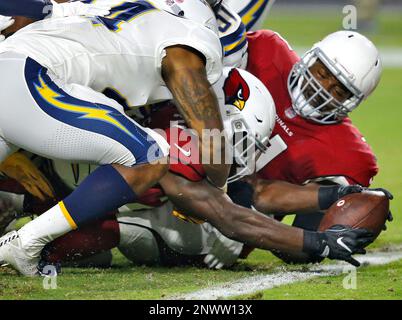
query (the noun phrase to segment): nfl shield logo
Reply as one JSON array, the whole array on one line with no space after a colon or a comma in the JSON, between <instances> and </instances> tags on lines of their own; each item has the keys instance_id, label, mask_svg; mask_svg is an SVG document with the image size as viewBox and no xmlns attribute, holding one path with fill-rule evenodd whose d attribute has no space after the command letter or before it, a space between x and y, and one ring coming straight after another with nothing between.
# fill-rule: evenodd
<instances>
[{"instance_id":1,"label":"nfl shield logo","mask_svg":"<svg viewBox=\"0 0 402 320\"><path fill-rule=\"evenodd\" d=\"M291 119L297 116L296 115L296 114L292 107L289 108L285 110L285 114L287 118Z\"/></svg>"}]
</instances>

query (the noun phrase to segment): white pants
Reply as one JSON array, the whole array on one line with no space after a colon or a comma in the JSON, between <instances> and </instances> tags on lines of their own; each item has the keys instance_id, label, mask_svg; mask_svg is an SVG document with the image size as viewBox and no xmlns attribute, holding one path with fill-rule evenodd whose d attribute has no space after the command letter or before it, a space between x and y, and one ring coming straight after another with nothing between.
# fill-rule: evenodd
<instances>
[{"instance_id":1,"label":"white pants","mask_svg":"<svg viewBox=\"0 0 402 320\"><path fill-rule=\"evenodd\" d=\"M107 164L116 163L128 166L150 162L166 156L168 152L169 146L164 138L152 130L141 126L125 115L123 109L118 103L102 94L84 86L64 83L48 73L47 69L26 56L12 52L0 53L0 161L15 150L15 146L52 159L60 159L78 162L87 162L99 164Z\"/></svg>"},{"instance_id":2,"label":"white pants","mask_svg":"<svg viewBox=\"0 0 402 320\"><path fill-rule=\"evenodd\" d=\"M228 249L223 246L216 247L224 236L216 229L212 227L209 223L195 224L184 221L172 215L173 209L173 205L170 201L160 207L135 211L130 210L124 211L124 207L120 208L120 212L117 217L119 223L120 235L120 243L118 248L123 254L127 258L136 264L146 264L153 265L161 262L161 258L160 249L155 234L163 241L165 246L169 247L172 251L183 255L194 256L207 255L213 251L216 257L230 255ZM236 242L226 238L226 242L230 244Z\"/></svg>"}]
</instances>

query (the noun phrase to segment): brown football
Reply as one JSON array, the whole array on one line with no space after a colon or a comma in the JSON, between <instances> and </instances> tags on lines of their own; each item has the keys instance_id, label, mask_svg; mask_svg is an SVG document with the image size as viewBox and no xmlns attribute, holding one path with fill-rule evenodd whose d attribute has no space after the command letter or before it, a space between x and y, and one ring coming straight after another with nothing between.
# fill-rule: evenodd
<instances>
[{"instance_id":1,"label":"brown football","mask_svg":"<svg viewBox=\"0 0 402 320\"><path fill-rule=\"evenodd\" d=\"M373 232L376 238L380 234L388 216L389 208L389 200L382 192L368 191L357 193L347 195L339 200L330 207L327 211L319 226L319 231L323 231L337 224L349 226L355 228L365 228Z\"/></svg>"}]
</instances>

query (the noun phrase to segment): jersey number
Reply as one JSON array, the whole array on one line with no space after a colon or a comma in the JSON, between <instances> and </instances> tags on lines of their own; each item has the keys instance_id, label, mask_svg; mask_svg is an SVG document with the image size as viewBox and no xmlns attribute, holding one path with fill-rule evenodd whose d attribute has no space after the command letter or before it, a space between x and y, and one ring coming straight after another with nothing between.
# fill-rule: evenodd
<instances>
[{"instance_id":1,"label":"jersey number","mask_svg":"<svg viewBox=\"0 0 402 320\"><path fill-rule=\"evenodd\" d=\"M142 15L147 13L158 9L148 2L144 0L133 2L124 2L118 6L112 7L108 16L100 17L96 17L93 21L94 24L103 24L109 29L115 32L121 31L122 24L132 21Z\"/></svg>"}]
</instances>

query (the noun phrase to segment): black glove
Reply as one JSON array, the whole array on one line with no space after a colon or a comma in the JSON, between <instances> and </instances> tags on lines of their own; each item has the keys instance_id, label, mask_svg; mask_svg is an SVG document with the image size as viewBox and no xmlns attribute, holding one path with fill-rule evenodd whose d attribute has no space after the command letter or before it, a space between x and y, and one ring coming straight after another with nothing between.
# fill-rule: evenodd
<instances>
[{"instance_id":1,"label":"black glove","mask_svg":"<svg viewBox=\"0 0 402 320\"><path fill-rule=\"evenodd\" d=\"M384 193L384 194L389 200L393 200L394 197L393 196L391 192L383 188L375 188L371 189L366 189L364 190L376 191ZM392 222L393 220L393 216L390 210L387 217L387 221ZM383 230L386 230L386 225L384 225Z\"/></svg>"},{"instance_id":2,"label":"black glove","mask_svg":"<svg viewBox=\"0 0 402 320\"><path fill-rule=\"evenodd\" d=\"M323 186L319 188L318 193L318 201L320 210L326 210L329 208L337 201L341 198L349 194L356 193L360 193L365 189L359 185L353 185L345 186L335 185L333 186Z\"/></svg>"},{"instance_id":3,"label":"black glove","mask_svg":"<svg viewBox=\"0 0 402 320\"><path fill-rule=\"evenodd\" d=\"M332 186L326 186L318 188L318 204L321 210L326 210L330 207L337 201L347 195L353 193L359 193L365 191L373 191L382 192L390 200L395 199L391 192L386 189L382 188L376 188L372 189L363 187L357 184L348 186L338 186L340 185ZM389 211L387 219L390 222L395 219L392 215L391 211ZM387 227L384 223L383 230L387 230Z\"/></svg>"},{"instance_id":4,"label":"black glove","mask_svg":"<svg viewBox=\"0 0 402 320\"><path fill-rule=\"evenodd\" d=\"M394 199L392 193L387 190L383 188L371 188L373 189L363 187L359 185L352 185L344 186L337 185L333 186L324 186L319 188L318 193L318 198L319 206L320 210L326 210L331 207L334 203L343 197L349 194L356 193L360 193L364 191L371 191L382 192L390 200ZM393 219L392 213L390 211L387 220L391 222Z\"/></svg>"},{"instance_id":5,"label":"black glove","mask_svg":"<svg viewBox=\"0 0 402 320\"><path fill-rule=\"evenodd\" d=\"M304 230L304 239L303 252L307 253L313 256L327 257L330 259L343 260L357 267L361 264L351 256L354 254L365 254L366 252L365 247L374 241L374 234L365 229L354 229L348 226L336 225L323 232L313 232Z\"/></svg>"},{"instance_id":6,"label":"black glove","mask_svg":"<svg viewBox=\"0 0 402 320\"><path fill-rule=\"evenodd\" d=\"M336 201L345 196L348 194L355 193L359 193L364 191L368 191L381 192L390 200L393 200L393 196L391 192L386 189L382 188L366 188L362 187L359 185L351 185L349 186L341 186L338 191L338 198ZM390 210L387 219L389 222L393 221L393 217L391 212ZM384 224L383 230L386 230L386 225Z\"/></svg>"}]
</instances>

